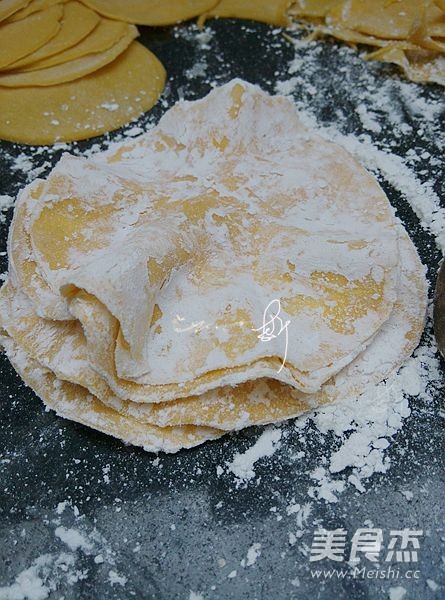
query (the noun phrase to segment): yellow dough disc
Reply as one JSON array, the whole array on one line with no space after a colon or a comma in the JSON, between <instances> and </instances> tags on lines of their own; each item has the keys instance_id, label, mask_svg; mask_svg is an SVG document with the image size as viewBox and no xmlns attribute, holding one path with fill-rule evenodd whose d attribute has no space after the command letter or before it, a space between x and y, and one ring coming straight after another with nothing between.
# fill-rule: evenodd
<instances>
[{"instance_id":1,"label":"yellow dough disc","mask_svg":"<svg viewBox=\"0 0 445 600\"><path fill-rule=\"evenodd\" d=\"M339 0L297 0L292 5L289 12L292 16L315 17L325 17L331 8L340 3Z\"/></svg>"},{"instance_id":2,"label":"yellow dough disc","mask_svg":"<svg viewBox=\"0 0 445 600\"><path fill-rule=\"evenodd\" d=\"M75 45L63 51L34 63L24 68L24 71L30 71L43 69L69 62L88 55L92 54L105 52L129 33L133 26L123 22L101 18L99 24L95 27L91 33Z\"/></svg>"},{"instance_id":3,"label":"yellow dough disc","mask_svg":"<svg viewBox=\"0 0 445 600\"><path fill-rule=\"evenodd\" d=\"M31 15L23 20L12 23L0 24L0 69L12 63L33 52L45 44L58 33L63 14L63 10L61 6L55 6L46 10Z\"/></svg>"},{"instance_id":4,"label":"yellow dough disc","mask_svg":"<svg viewBox=\"0 0 445 600\"><path fill-rule=\"evenodd\" d=\"M64 7L64 11L60 29L56 36L43 46L34 52L8 66L6 70L22 69L43 59L59 54L77 44L91 32L96 27L99 22L100 18L94 11L92 11L79 2L75 1L70 1Z\"/></svg>"},{"instance_id":5,"label":"yellow dough disc","mask_svg":"<svg viewBox=\"0 0 445 600\"><path fill-rule=\"evenodd\" d=\"M27 72L15 72L0 74L0 86L7 87L15 87L53 86L78 79L96 71L115 60L119 55L123 53L138 35L138 29L134 26L129 26L127 33L114 45L106 51L99 53L92 54L55 66Z\"/></svg>"},{"instance_id":6,"label":"yellow dough disc","mask_svg":"<svg viewBox=\"0 0 445 600\"><path fill-rule=\"evenodd\" d=\"M51 144L57 141L70 141L90 138L118 128L151 108L156 102L164 87L165 81L165 71L162 65L154 55L137 42L133 42L125 52L109 65L81 79L51 87L4 88L0 94L0 138L26 144Z\"/></svg>"},{"instance_id":7,"label":"yellow dough disc","mask_svg":"<svg viewBox=\"0 0 445 600\"><path fill-rule=\"evenodd\" d=\"M49 8L53 6L58 4L62 4L68 0L32 0L27 6L16 12L7 20L10 22L14 22L25 18L30 15L35 13Z\"/></svg>"},{"instance_id":8,"label":"yellow dough disc","mask_svg":"<svg viewBox=\"0 0 445 600\"><path fill-rule=\"evenodd\" d=\"M326 22L330 25L340 26L377 37L388 39L407 39L416 20L420 15L419 0L396 0L389 2L385 0L348 0L344 0L329 10Z\"/></svg>"},{"instance_id":9,"label":"yellow dough disc","mask_svg":"<svg viewBox=\"0 0 445 600\"><path fill-rule=\"evenodd\" d=\"M81 0L88 6L104 16L111 18L141 25L162 26L178 23L200 15L213 7L217 4L217 0L127 0L123 2L120 0Z\"/></svg>"},{"instance_id":10,"label":"yellow dough disc","mask_svg":"<svg viewBox=\"0 0 445 600\"><path fill-rule=\"evenodd\" d=\"M367 58L392 63L400 66L408 78L413 81L422 82L437 83L441 85L445 85L445 55L420 49L417 51L404 51L401 49L393 47L388 47L369 54Z\"/></svg>"},{"instance_id":11,"label":"yellow dough disc","mask_svg":"<svg viewBox=\"0 0 445 600\"><path fill-rule=\"evenodd\" d=\"M288 9L293 0L257 0L253 2L250 0L221 0L214 8L206 13L205 17L237 18L242 19L248 19L272 24L281 26L285 26L289 23L288 14Z\"/></svg>"},{"instance_id":12,"label":"yellow dough disc","mask_svg":"<svg viewBox=\"0 0 445 600\"><path fill-rule=\"evenodd\" d=\"M29 4L30 0L1 0L0 5L0 22L6 19Z\"/></svg>"}]
</instances>

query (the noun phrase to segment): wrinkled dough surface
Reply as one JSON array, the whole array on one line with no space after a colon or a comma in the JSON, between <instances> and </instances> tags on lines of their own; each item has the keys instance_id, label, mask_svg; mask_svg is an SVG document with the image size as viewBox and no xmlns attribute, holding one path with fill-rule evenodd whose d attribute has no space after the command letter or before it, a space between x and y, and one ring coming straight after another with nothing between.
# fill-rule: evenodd
<instances>
[{"instance_id":1,"label":"wrinkled dough surface","mask_svg":"<svg viewBox=\"0 0 445 600\"><path fill-rule=\"evenodd\" d=\"M152 451L173 452L249 425L282 421L327 403L355 397L393 372L410 355L422 332L426 305L425 273L412 244L378 185L346 152L305 130L289 100L271 96L237 79L197 102L177 104L150 133L86 160L65 155L46 180L36 180L18 195L9 241L9 277L0 294L0 322L5 350L22 377L56 413ZM258 336L269 300L280 299L280 318L289 325L286 350L282 333L263 341Z\"/></svg>"},{"instance_id":2,"label":"wrinkled dough surface","mask_svg":"<svg viewBox=\"0 0 445 600\"><path fill-rule=\"evenodd\" d=\"M276 377L304 391L317 391L321 384L364 349L393 309L397 279L397 236L389 203L373 179L346 153L320 139L310 137L299 122L292 104L284 98L271 98L254 87L236 82L218 89L201 102L179 104L165 116L158 127L142 139L144 157L126 160L106 166L69 157L62 160L47 180L42 198L31 217L30 236L41 274L57 296L60 310L66 306L70 288L85 290L96 298L104 323L114 317L119 328L114 359L117 377L129 382L130 387L145 385L144 396L175 398L218 386L227 368L235 383L262 375ZM265 308L279 294L284 318L291 321L293 343L289 348L285 367L277 374L277 365L283 359L284 345L281 337L262 344L255 329L261 326Z\"/></svg>"}]
</instances>

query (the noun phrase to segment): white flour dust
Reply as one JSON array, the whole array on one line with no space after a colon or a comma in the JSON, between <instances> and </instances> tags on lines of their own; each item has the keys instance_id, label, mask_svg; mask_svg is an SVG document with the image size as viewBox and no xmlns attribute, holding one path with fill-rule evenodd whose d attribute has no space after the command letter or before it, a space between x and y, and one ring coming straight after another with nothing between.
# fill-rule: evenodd
<instances>
[{"instance_id":1,"label":"white flour dust","mask_svg":"<svg viewBox=\"0 0 445 600\"><path fill-rule=\"evenodd\" d=\"M67 501L59 504L54 510L52 519L42 519L58 543L59 551L42 554L33 560L29 567L25 568L16 575L14 581L8 585L0 587L0 600L44 600L62 586L72 586L88 578L89 569L82 567L83 557L93 557L95 565L101 565L101 575L102 585L112 587L116 585L125 586L128 579L116 569L115 552L107 541L79 512L77 508ZM60 524L63 518L71 523L70 528ZM26 533L23 529L21 537L26 541Z\"/></svg>"}]
</instances>

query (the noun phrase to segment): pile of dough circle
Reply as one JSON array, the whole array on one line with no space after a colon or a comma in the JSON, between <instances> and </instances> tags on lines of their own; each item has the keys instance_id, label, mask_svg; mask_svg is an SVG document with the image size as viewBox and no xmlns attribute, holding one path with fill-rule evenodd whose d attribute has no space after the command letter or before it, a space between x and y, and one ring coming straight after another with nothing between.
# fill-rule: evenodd
<instances>
[{"instance_id":1,"label":"pile of dough circle","mask_svg":"<svg viewBox=\"0 0 445 600\"><path fill-rule=\"evenodd\" d=\"M43 11L31 15L25 19L15 22L0 23L0 68L6 67L40 48L56 36L61 27L60 21L61 21L63 14L62 6L55 6Z\"/></svg>"},{"instance_id":2,"label":"pile of dough circle","mask_svg":"<svg viewBox=\"0 0 445 600\"><path fill-rule=\"evenodd\" d=\"M200 26L210 17L250 19L281 26L289 25L291 17L312 22L316 32L331 35L354 44L361 43L378 47L367 57L400 65L408 77L415 81L430 81L445 84L445 0L425 0L420 8L417 0L376 0L372 3L363 0L210 0L43 0L2 0L0 8L0 110L4 110L0 124L0 138L26 144L48 144L86 139L118 128L151 108L158 98L165 84L165 74L162 67L149 51L135 45L134 40L139 33L133 24L156 26L170 25L196 17ZM135 95L135 73L142 76Z\"/></svg>"},{"instance_id":3,"label":"pile of dough circle","mask_svg":"<svg viewBox=\"0 0 445 600\"><path fill-rule=\"evenodd\" d=\"M97 26L87 36L77 43L64 50L45 58L41 58L37 61L23 66L22 72L44 69L72 61L88 55L104 52L113 46L128 33L129 29L128 24L122 22L105 19L101 19ZM32 55L26 58L30 58L34 55Z\"/></svg>"},{"instance_id":4,"label":"pile of dough circle","mask_svg":"<svg viewBox=\"0 0 445 600\"><path fill-rule=\"evenodd\" d=\"M99 16L79 2L72 0L64 5L64 9L63 16L58 33L48 42L33 52L25 56L19 60L9 65L6 70L13 70L22 69L37 62L59 54L76 45L95 29L100 20Z\"/></svg>"},{"instance_id":5,"label":"pile of dough circle","mask_svg":"<svg viewBox=\"0 0 445 600\"><path fill-rule=\"evenodd\" d=\"M0 294L0 319L4 347L19 373L51 409L62 415L151 450L172 452L250 425L282 421L327 403L359 395L400 366L416 346L423 328L426 303L425 273L413 246L377 183L347 152L306 131L289 99L269 96L256 87L236 79L199 101L177 103L150 133L87 160L65 155L46 180L37 180L19 194L9 241L9 277Z\"/></svg>"},{"instance_id":6,"label":"pile of dough circle","mask_svg":"<svg viewBox=\"0 0 445 600\"><path fill-rule=\"evenodd\" d=\"M49 144L83 139L99 135L117 128L151 108L156 102L165 85L165 69L155 56L135 41L129 48L114 61L97 71L80 79L49 87L3 88L0 94L0 112L2 116L0 123L0 137L15 142L30 144Z\"/></svg>"},{"instance_id":7,"label":"pile of dough circle","mask_svg":"<svg viewBox=\"0 0 445 600\"><path fill-rule=\"evenodd\" d=\"M396 0L392 2L384 0L315 0L296 0L290 9L290 13L294 18L306 20L313 24L314 34L326 34L354 44L365 44L379 48L368 54L367 58L396 64L401 67L410 80L422 82L434 82L445 86L445 2L441 0Z\"/></svg>"},{"instance_id":8,"label":"pile of dough circle","mask_svg":"<svg viewBox=\"0 0 445 600\"><path fill-rule=\"evenodd\" d=\"M111 131L138 117L155 104L164 88L166 75L163 66L150 51L134 41L138 34L137 28L129 23L107 19L77 0L33 0L27 3L8 3L0 8L0 44L0 108L2 115L0 126L0 138L26 144L47 144L85 139Z\"/></svg>"}]
</instances>

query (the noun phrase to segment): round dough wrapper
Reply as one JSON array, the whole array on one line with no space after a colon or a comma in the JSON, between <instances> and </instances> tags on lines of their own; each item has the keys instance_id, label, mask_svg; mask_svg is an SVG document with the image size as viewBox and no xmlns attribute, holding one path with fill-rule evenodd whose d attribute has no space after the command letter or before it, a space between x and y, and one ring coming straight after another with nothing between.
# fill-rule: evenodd
<instances>
[{"instance_id":1,"label":"round dough wrapper","mask_svg":"<svg viewBox=\"0 0 445 600\"><path fill-rule=\"evenodd\" d=\"M56 142L66 142L90 138L116 129L147 111L155 104L165 85L165 70L157 58L140 44L134 41L125 52L109 65L81 79L51 87L4 88L0 94L0 112L2 116L0 123L0 138L15 142L27 144L52 144Z\"/></svg>"},{"instance_id":2,"label":"round dough wrapper","mask_svg":"<svg viewBox=\"0 0 445 600\"><path fill-rule=\"evenodd\" d=\"M374 0L370 2L366 0L345 0L336 4L329 12L326 18L327 24L354 30L377 37L388 39L407 39L416 21L419 17L419 0L408 0L392 2L385 0Z\"/></svg>"},{"instance_id":3,"label":"round dough wrapper","mask_svg":"<svg viewBox=\"0 0 445 600\"><path fill-rule=\"evenodd\" d=\"M61 6L55 6L46 10L31 15L25 19L12 23L0 24L0 68L7 66L27 55L30 54L45 44L57 34L61 26L60 24L63 14L63 10Z\"/></svg>"},{"instance_id":4,"label":"round dough wrapper","mask_svg":"<svg viewBox=\"0 0 445 600\"><path fill-rule=\"evenodd\" d=\"M88 6L99 13L107 17L128 22L142 25L163 26L175 24L192 18L198 16L212 8L217 4L217 0L127 0L123 2L120 0L81 0Z\"/></svg>"},{"instance_id":5,"label":"round dough wrapper","mask_svg":"<svg viewBox=\"0 0 445 600\"><path fill-rule=\"evenodd\" d=\"M305 17L320 18L325 17L331 8L338 4L339 0L297 0L290 6L289 15L299 17Z\"/></svg>"},{"instance_id":6,"label":"round dough wrapper","mask_svg":"<svg viewBox=\"0 0 445 600\"><path fill-rule=\"evenodd\" d=\"M16 12L20 10L29 4L30 0L2 0L0 3L0 22L5 20Z\"/></svg>"},{"instance_id":7,"label":"round dough wrapper","mask_svg":"<svg viewBox=\"0 0 445 600\"><path fill-rule=\"evenodd\" d=\"M75 45L63 51L34 63L23 69L25 71L30 71L47 68L69 62L91 54L100 53L106 51L114 45L127 34L133 26L123 22L101 18L99 24L95 27L91 33Z\"/></svg>"},{"instance_id":8,"label":"round dough wrapper","mask_svg":"<svg viewBox=\"0 0 445 600\"><path fill-rule=\"evenodd\" d=\"M368 55L369 59L392 63L401 67L408 79L417 82L430 82L439 84L445 86L445 55L425 50L411 51L405 51L396 47L391 46L383 48Z\"/></svg>"},{"instance_id":9,"label":"round dough wrapper","mask_svg":"<svg viewBox=\"0 0 445 600\"><path fill-rule=\"evenodd\" d=\"M26 72L17 72L0 74L0 87L16 87L53 86L78 79L96 71L115 60L121 54L125 51L132 42L139 34L136 26L129 26L125 36L118 41L114 46L104 52L88 55L62 64L47 68Z\"/></svg>"},{"instance_id":10,"label":"round dough wrapper","mask_svg":"<svg viewBox=\"0 0 445 600\"><path fill-rule=\"evenodd\" d=\"M60 53L77 44L91 32L98 25L100 18L95 12L89 9L79 2L75 1L70 1L64 7L64 11L59 32L47 43L39 49L7 67L7 70L16 69L21 69L43 59L47 58Z\"/></svg>"},{"instance_id":11,"label":"round dough wrapper","mask_svg":"<svg viewBox=\"0 0 445 600\"><path fill-rule=\"evenodd\" d=\"M55 5L59 5L64 3L68 0L32 0L28 5L15 13L9 17L8 22L14 22L23 19L30 15L35 13L49 8Z\"/></svg>"},{"instance_id":12,"label":"round dough wrapper","mask_svg":"<svg viewBox=\"0 0 445 600\"><path fill-rule=\"evenodd\" d=\"M293 0L257 0L253 2L250 0L221 0L214 8L206 13L204 17L212 17L231 18L248 19L267 23L280 26L284 26L289 25L288 10Z\"/></svg>"}]
</instances>

